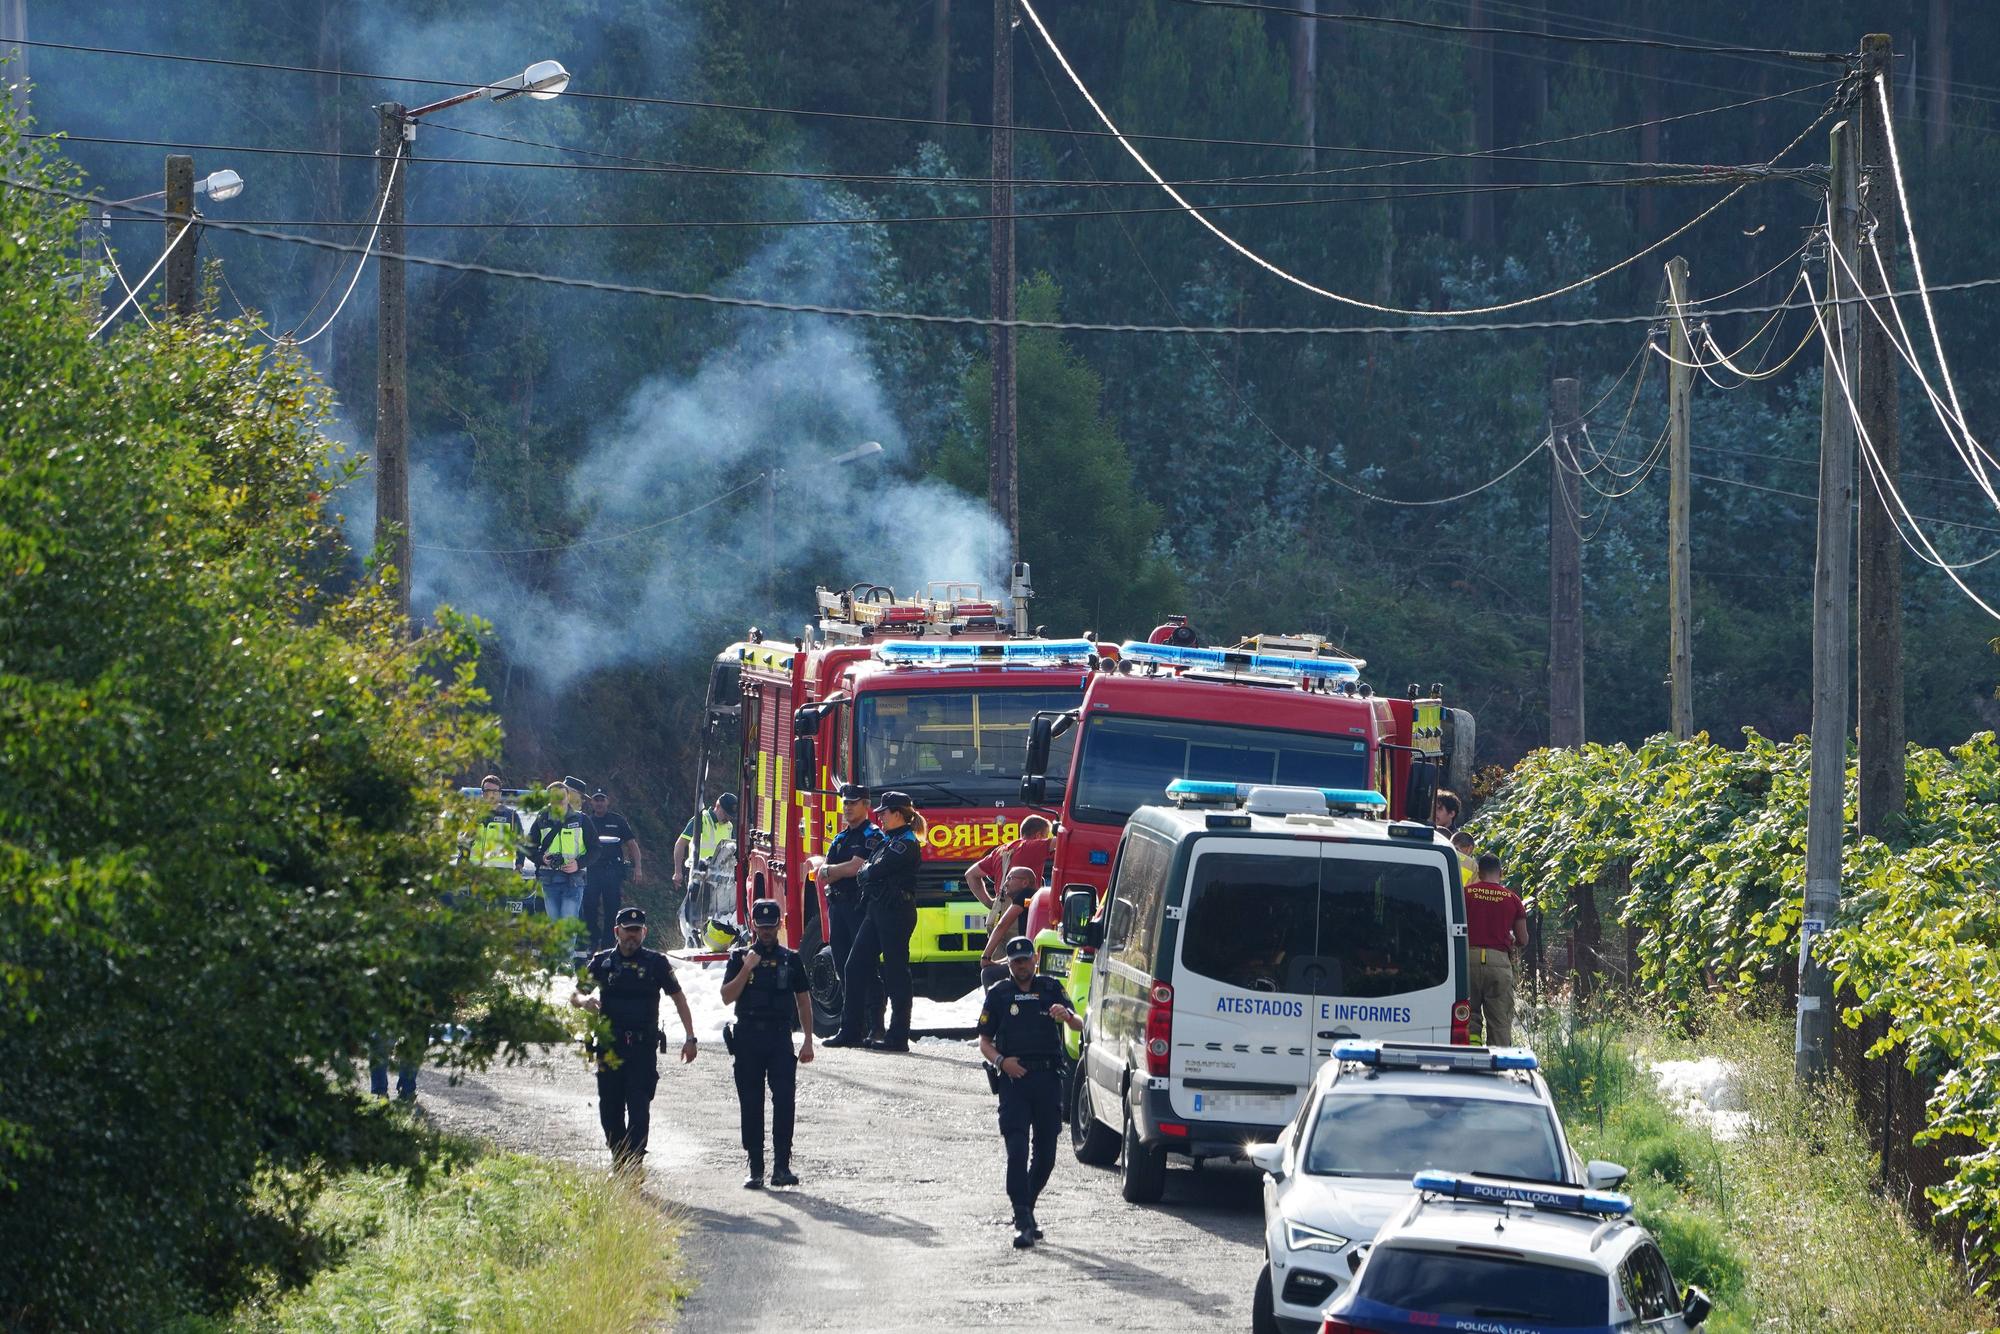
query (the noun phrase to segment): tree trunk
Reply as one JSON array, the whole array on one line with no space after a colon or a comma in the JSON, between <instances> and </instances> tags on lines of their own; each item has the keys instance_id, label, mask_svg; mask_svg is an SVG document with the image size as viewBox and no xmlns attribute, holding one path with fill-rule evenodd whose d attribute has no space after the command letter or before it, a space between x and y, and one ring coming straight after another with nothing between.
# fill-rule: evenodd
<instances>
[{"instance_id":1,"label":"tree trunk","mask_svg":"<svg viewBox=\"0 0 2000 1334\"><path fill-rule=\"evenodd\" d=\"M933 29L931 43L932 88L930 117L941 121L949 118L951 48L950 43L951 0L933 0Z\"/></svg>"},{"instance_id":2,"label":"tree trunk","mask_svg":"<svg viewBox=\"0 0 2000 1334\"><path fill-rule=\"evenodd\" d=\"M1951 0L1930 0L1928 29L1926 35L1928 47L1927 73L1930 85L1927 106L1927 146L1934 154L1948 145L1950 134L1948 115L1951 78L1950 22L1952 14Z\"/></svg>"}]
</instances>

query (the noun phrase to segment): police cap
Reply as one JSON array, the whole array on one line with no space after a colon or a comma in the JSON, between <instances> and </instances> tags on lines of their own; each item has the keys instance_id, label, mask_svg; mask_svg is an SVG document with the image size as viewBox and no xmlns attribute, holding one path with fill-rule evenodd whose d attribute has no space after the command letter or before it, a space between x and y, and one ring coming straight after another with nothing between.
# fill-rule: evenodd
<instances>
[{"instance_id":1,"label":"police cap","mask_svg":"<svg viewBox=\"0 0 2000 1334\"><path fill-rule=\"evenodd\" d=\"M867 801L869 797L868 788L859 784L849 783L841 786L838 795L843 802Z\"/></svg>"},{"instance_id":2,"label":"police cap","mask_svg":"<svg viewBox=\"0 0 2000 1334\"><path fill-rule=\"evenodd\" d=\"M1025 936L1016 936L1007 941L1005 947L1005 955L1010 962L1016 959L1033 958L1036 952L1036 948L1032 940Z\"/></svg>"},{"instance_id":3,"label":"police cap","mask_svg":"<svg viewBox=\"0 0 2000 1334\"><path fill-rule=\"evenodd\" d=\"M600 798L604 798L608 799L609 795L607 791L602 787L598 787L589 794L593 799Z\"/></svg>"},{"instance_id":4,"label":"police cap","mask_svg":"<svg viewBox=\"0 0 2000 1334\"><path fill-rule=\"evenodd\" d=\"M882 794L877 805L877 811L901 810L907 812L914 809L913 801L908 794L898 791L887 791Z\"/></svg>"},{"instance_id":5,"label":"police cap","mask_svg":"<svg viewBox=\"0 0 2000 1334\"><path fill-rule=\"evenodd\" d=\"M562 784L580 796L588 794L588 784L583 780L570 774L562 779Z\"/></svg>"},{"instance_id":6,"label":"police cap","mask_svg":"<svg viewBox=\"0 0 2000 1334\"><path fill-rule=\"evenodd\" d=\"M750 914L752 924L762 926L775 926L780 922L782 914L781 906L776 899L760 899L753 902Z\"/></svg>"},{"instance_id":7,"label":"police cap","mask_svg":"<svg viewBox=\"0 0 2000 1334\"><path fill-rule=\"evenodd\" d=\"M615 917L615 925L620 927L636 925L643 926L646 922L646 915L643 909L636 906L630 906L619 909Z\"/></svg>"}]
</instances>

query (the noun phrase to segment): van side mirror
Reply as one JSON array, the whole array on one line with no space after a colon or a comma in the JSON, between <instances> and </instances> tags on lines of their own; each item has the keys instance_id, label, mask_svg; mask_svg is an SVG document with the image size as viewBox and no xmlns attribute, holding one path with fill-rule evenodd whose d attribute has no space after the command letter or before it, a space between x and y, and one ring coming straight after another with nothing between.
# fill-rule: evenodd
<instances>
[{"instance_id":1,"label":"van side mirror","mask_svg":"<svg viewBox=\"0 0 2000 1334\"><path fill-rule=\"evenodd\" d=\"M1622 1165L1604 1160L1590 1160L1586 1166L1586 1183L1592 1190L1616 1190L1629 1177L1629 1170Z\"/></svg>"},{"instance_id":2,"label":"van side mirror","mask_svg":"<svg viewBox=\"0 0 2000 1334\"><path fill-rule=\"evenodd\" d=\"M1254 1165L1274 1178L1282 1180L1285 1174L1283 1165L1284 1149L1282 1145L1274 1143L1261 1143L1248 1146L1247 1156Z\"/></svg>"},{"instance_id":3,"label":"van side mirror","mask_svg":"<svg viewBox=\"0 0 2000 1334\"><path fill-rule=\"evenodd\" d=\"M1086 886L1069 888L1063 895L1060 935L1065 944L1075 947L1097 948L1102 942L1102 923L1093 920L1096 908L1096 896L1093 890Z\"/></svg>"},{"instance_id":4,"label":"van side mirror","mask_svg":"<svg viewBox=\"0 0 2000 1334\"><path fill-rule=\"evenodd\" d=\"M1694 1330L1703 1324L1712 1310L1712 1302L1708 1295L1698 1287L1690 1286L1682 1296L1682 1313L1684 1323L1689 1330Z\"/></svg>"}]
</instances>

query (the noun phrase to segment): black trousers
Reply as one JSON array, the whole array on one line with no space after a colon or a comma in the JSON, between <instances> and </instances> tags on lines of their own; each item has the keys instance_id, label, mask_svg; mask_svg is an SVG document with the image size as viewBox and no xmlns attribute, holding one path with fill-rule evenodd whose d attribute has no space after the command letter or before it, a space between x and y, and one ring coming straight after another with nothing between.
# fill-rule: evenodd
<instances>
[{"instance_id":1,"label":"black trousers","mask_svg":"<svg viewBox=\"0 0 2000 1334\"><path fill-rule=\"evenodd\" d=\"M650 1108L658 1083L658 1035L654 1032L627 1031L614 1034L617 1066L609 1069L601 1059L597 1077L601 1123L608 1147L619 1157L646 1152L650 1126Z\"/></svg>"},{"instance_id":2,"label":"black trousers","mask_svg":"<svg viewBox=\"0 0 2000 1334\"><path fill-rule=\"evenodd\" d=\"M608 864L600 863L588 868L580 916L592 950L611 948L615 943L615 917L622 904L622 889L627 868L622 863Z\"/></svg>"},{"instance_id":3,"label":"black trousers","mask_svg":"<svg viewBox=\"0 0 2000 1334\"><path fill-rule=\"evenodd\" d=\"M752 1163L760 1167L764 1160L764 1098L767 1084L771 1103L771 1144L777 1165L788 1165L793 1142L796 1080L798 1062L788 1023L757 1021L735 1025L734 1078L739 1104L741 1142Z\"/></svg>"},{"instance_id":4,"label":"black trousers","mask_svg":"<svg viewBox=\"0 0 2000 1334\"><path fill-rule=\"evenodd\" d=\"M845 976L859 980L869 974L879 956L881 987L890 1007L889 1037L908 1037L912 1004L912 986L909 965L909 944L917 922L914 902L899 897L870 899L850 953ZM849 985L845 998L842 1033L848 1035L865 1033L874 1004L859 986Z\"/></svg>"},{"instance_id":5,"label":"black trousers","mask_svg":"<svg viewBox=\"0 0 2000 1334\"><path fill-rule=\"evenodd\" d=\"M999 1126L1007 1151L1006 1191L1017 1216L1031 1212L1051 1176L1064 1120L1060 1076L1055 1070L1030 1069L1020 1080L1003 1076L999 1102Z\"/></svg>"},{"instance_id":6,"label":"black trousers","mask_svg":"<svg viewBox=\"0 0 2000 1334\"><path fill-rule=\"evenodd\" d=\"M844 1016L847 996L858 990L862 993L862 1009L875 1029L881 1027L882 996L878 969L872 958L864 969L848 972L854 942L866 913L858 897L850 892L849 896L828 902L829 924L829 946L841 971Z\"/></svg>"}]
</instances>

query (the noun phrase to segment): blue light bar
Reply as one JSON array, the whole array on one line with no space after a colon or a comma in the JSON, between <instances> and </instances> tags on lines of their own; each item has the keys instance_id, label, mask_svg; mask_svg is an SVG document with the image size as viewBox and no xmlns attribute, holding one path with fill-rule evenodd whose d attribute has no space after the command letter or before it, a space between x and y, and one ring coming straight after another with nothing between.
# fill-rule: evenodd
<instances>
[{"instance_id":1,"label":"blue light bar","mask_svg":"<svg viewBox=\"0 0 2000 1334\"><path fill-rule=\"evenodd\" d=\"M1180 778L1170 781L1165 790L1167 797L1185 802L1209 801L1238 803L1247 800L1252 789L1258 787L1280 787L1288 785L1238 783L1226 781ZM1324 788L1317 789L1330 807L1382 809L1387 807L1387 799L1379 792L1363 789L1341 789Z\"/></svg>"},{"instance_id":2,"label":"blue light bar","mask_svg":"<svg viewBox=\"0 0 2000 1334\"><path fill-rule=\"evenodd\" d=\"M1231 782L1178 778L1171 781L1165 789L1168 797L1186 800L1203 800L1240 801L1247 793L1247 787Z\"/></svg>"},{"instance_id":3,"label":"blue light bar","mask_svg":"<svg viewBox=\"0 0 2000 1334\"><path fill-rule=\"evenodd\" d=\"M1382 1069L1436 1069L1478 1071L1536 1070L1539 1062L1531 1050L1517 1047L1495 1048L1386 1042L1349 1039L1337 1043L1333 1050L1334 1060L1342 1062L1354 1062Z\"/></svg>"},{"instance_id":4,"label":"blue light bar","mask_svg":"<svg viewBox=\"0 0 2000 1334\"><path fill-rule=\"evenodd\" d=\"M922 665L1001 663L1087 659L1096 652L1096 645L1087 639L1063 641L1005 641L919 640L883 644L876 649L877 658L882 662Z\"/></svg>"},{"instance_id":5,"label":"blue light bar","mask_svg":"<svg viewBox=\"0 0 2000 1334\"><path fill-rule=\"evenodd\" d=\"M1551 1185L1547 1186L1500 1181L1437 1171L1423 1171L1412 1178L1413 1189L1454 1198L1489 1203L1523 1203L1545 1210L1613 1217L1629 1216L1633 1207L1630 1197L1620 1193Z\"/></svg>"},{"instance_id":6,"label":"blue light bar","mask_svg":"<svg viewBox=\"0 0 2000 1334\"><path fill-rule=\"evenodd\" d=\"M1360 789L1320 789L1330 806L1386 808L1388 799L1380 793L1372 790Z\"/></svg>"},{"instance_id":7,"label":"blue light bar","mask_svg":"<svg viewBox=\"0 0 2000 1334\"><path fill-rule=\"evenodd\" d=\"M1350 660L1249 652L1208 647L1174 646L1127 640L1120 647L1120 660L1174 667L1199 667L1226 671L1344 681L1358 681L1360 668Z\"/></svg>"}]
</instances>

